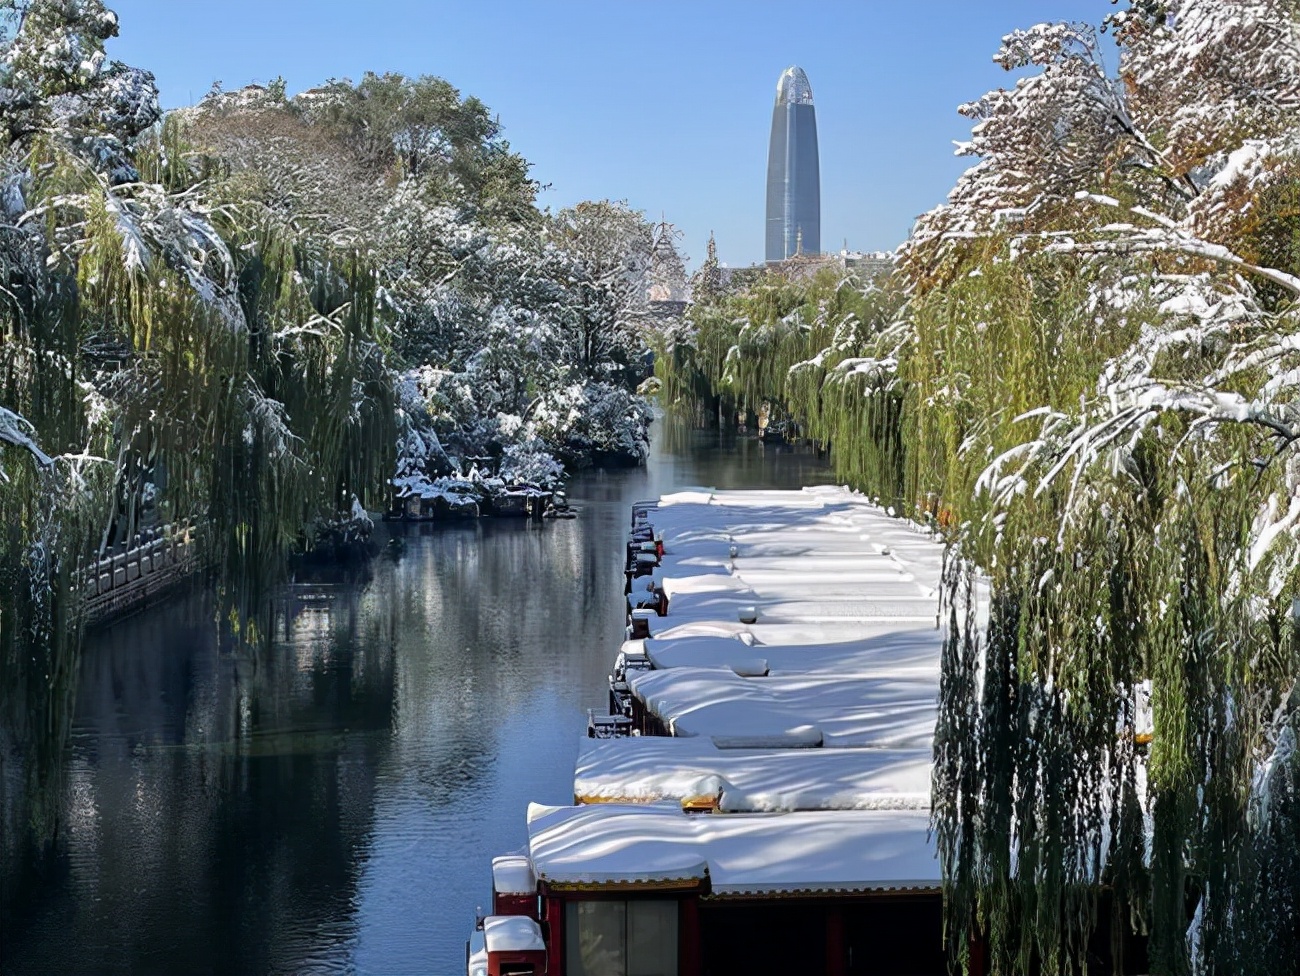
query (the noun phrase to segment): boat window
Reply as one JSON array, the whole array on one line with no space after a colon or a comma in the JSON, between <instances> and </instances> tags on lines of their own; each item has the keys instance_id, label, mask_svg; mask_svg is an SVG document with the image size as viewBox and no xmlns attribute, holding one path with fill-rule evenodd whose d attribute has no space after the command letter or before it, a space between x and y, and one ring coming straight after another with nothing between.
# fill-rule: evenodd
<instances>
[{"instance_id":1,"label":"boat window","mask_svg":"<svg viewBox=\"0 0 1300 976\"><path fill-rule=\"evenodd\" d=\"M565 957L568 976L626 976L625 953L626 931L626 903L621 901L593 901L589 902L571 902L566 907L566 924Z\"/></svg>"},{"instance_id":2,"label":"boat window","mask_svg":"<svg viewBox=\"0 0 1300 976\"><path fill-rule=\"evenodd\" d=\"M627 903L627 929L628 945L627 976L676 976L678 953L678 904L674 901L631 901Z\"/></svg>"},{"instance_id":3,"label":"boat window","mask_svg":"<svg viewBox=\"0 0 1300 976\"><path fill-rule=\"evenodd\" d=\"M601 900L572 902L566 905L565 930L565 956L567 976L677 976L678 942L678 903L674 900Z\"/></svg>"}]
</instances>

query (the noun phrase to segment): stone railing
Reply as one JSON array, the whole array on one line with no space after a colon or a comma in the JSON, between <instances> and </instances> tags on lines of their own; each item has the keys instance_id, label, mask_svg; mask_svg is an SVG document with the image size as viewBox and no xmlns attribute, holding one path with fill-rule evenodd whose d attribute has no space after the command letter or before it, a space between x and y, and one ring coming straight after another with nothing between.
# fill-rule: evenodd
<instances>
[{"instance_id":1,"label":"stone railing","mask_svg":"<svg viewBox=\"0 0 1300 976\"><path fill-rule=\"evenodd\" d=\"M83 569L80 580L81 610L87 623L97 623L133 608L151 596L191 576L203 568L205 555L202 527L191 519L154 528L138 535L130 547L108 554Z\"/></svg>"}]
</instances>

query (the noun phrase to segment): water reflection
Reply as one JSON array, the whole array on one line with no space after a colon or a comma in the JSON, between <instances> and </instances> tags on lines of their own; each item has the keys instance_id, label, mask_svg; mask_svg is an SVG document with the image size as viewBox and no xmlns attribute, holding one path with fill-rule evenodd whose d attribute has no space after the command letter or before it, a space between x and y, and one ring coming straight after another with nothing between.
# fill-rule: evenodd
<instances>
[{"instance_id":1,"label":"water reflection","mask_svg":"<svg viewBox=\"0 0 1300 976\"><path fill-rule=\"evenodd\" d=\"M603 679L622 632L620 549L631 501L688 484L791 486L826 479L817 458L740 439L686 433L662 424L648 470L584 474L569 491L581 518L541 526L493 522L401 528L362 579L324 573L295 580L278 603L269 651L252 657L221 638L210 596L198 592L92 635L85 650L71 729L54 786L60 825L47 852L29 843L1 845L0 972L49 972L375 973L454 972L463 964L463 939L475 907L487 901L489 858L523 844L526 802L568 802L572 766L587 707L603 705ZM31 795L9 761L0 787L7 828ZM33 745L8 728L11 758Z\"/></svg>"}]
</instances>

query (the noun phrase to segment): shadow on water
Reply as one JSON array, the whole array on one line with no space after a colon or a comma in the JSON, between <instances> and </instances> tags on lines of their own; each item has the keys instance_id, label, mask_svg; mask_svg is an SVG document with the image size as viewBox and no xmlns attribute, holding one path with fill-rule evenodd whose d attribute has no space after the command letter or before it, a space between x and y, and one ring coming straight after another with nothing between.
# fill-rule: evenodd
<instances>
[{"instance_id":1,"label":"shadow on water","mask_svg":"<svg viewBox=\"0 0 1300 976\"><path fill-rule=\"evenodd\" d=\"M604 706L604 678L623 631L620 553L630 502L687 485L794 487L828 479L825 463L808 453L660 422L647 469L581 473L569 487L580 518L538 526L504 521L385 527L381 554L361 573L322 568L301 572L276 600L273 633L267 651L253 656L222 640L211 594L195 592L89 635L63 735L40 736L7 721L1 730L0 826L29 837L46 810L45 843L8 841L0 846L0 972L443 973L463 967L463 940L475 908L489 899L489 858L523 845L527 802L570 803L571 773L587 708Z\"/></svg>"}]
</instances>

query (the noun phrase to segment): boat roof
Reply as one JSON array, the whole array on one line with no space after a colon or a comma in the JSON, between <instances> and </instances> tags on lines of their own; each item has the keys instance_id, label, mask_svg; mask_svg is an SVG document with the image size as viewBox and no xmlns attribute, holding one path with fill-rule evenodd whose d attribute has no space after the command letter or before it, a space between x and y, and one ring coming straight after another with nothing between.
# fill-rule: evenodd
<instances>
[{"instance_id":1,"label":"boat roof","mask_svg":"<svg viewBox=\"0 0 1300 976\"><path fill-rule=\"evenodd\" d=\"M942 546L858 495L837 488L779 492L711 492L696 490L665 496L652 516L656 530L662 534L665 552L652 578L669 598L668 615L650 622L653 638L751 633L763 643L810 644L847 639L867 630L935 629ZM741 610L757 607L758 621L739 627Z\"/></svg>"},{"instance_id":2,"label":"boat roof","mask_svg":"<svg viewBox=\"0 0 1300 976\"><path fill-rule=\"evenodd\" d=\"M747 897L799 893L841 893L933 890L940 887L939 865L930 835L928 811L893 810L693 815L666 804L621 805L609 804L556 807L531 804L528 813L529 853L540 880L554 888L592 890L706 885L712 897Z\"/></svg>"},{"instance_id":3,"label":"boat roof","mask_svg":"<svg viewBox=\"0 0 1300 976\"><path fill-rule=\"evenodd\" d=\"M872 809L928 809L930 805L931 752L930 748L893 749L719 749L709 739L647 736L624 739L581 739L573 789L576 803L644 803L714 797L723 812Z\"/></svg>"},{"instance_id":4,"label":"boat roof","mask_svg":"<svg viewBox=\"0 0 1300 976\"><path fill-rule=\"evenodd\" d=\"M531 864L525 855L505 855L496 857L492 860L492 873L495 892L505 894L536 894L536 880L533 874Z\"/></svg>"},{"instance_id":5,"label":"boat roof","mask_svg":"<svg viewBox=\"0 0 1300 976\"><path fill-rule=\"evenodd\" d=\"M743 677L734 671L716 668L679 667L630 673L627 680L632 693L676 736L705 736L721 747L752 748L806 745L833 747L865 746L927 748L932 744L939 684L937 670L901 668L860 675L825 673L776 677Z\"/></svg>"},{"instance_id":6,"label":"boat roof","mask_svg":"<svg viewBox=\"0 0 1300 976\"><path fill-rule=\"evenodd\" d=\"M941 877L929 828L931 762L943 637L937 612L943 547L929 534L845 488L830 487L788 491L718 491L701 487L667 495L647 515L665 551L650 580L668 596L666 616L647 615L652 637L623 644L623 665L643 654L652 669L628 668L625 678L633 694L673 735L583 740L574 779L575 807L530 806L528 858L534 877L545 886L565 890L702 889L711 897L756 897L789 894L936 890ZM682 802L703 799L712 813L687 813Z\"/></svg>"},{"instance_id":7,"label":"boat roof","mask_svg":"<svg viewBox=\"0 0 1300 976\"><path fill-rule=\"evenodd\" d=\"M858 639L848 641L784 644L758 644L750 635L653 638L631 643L641 649L654 667L660 669L687 666L733 670L733 662L762 659L771 675L818 673L847 673L864 674L891 668L906 668L939 671L938 637L932 629L900 629L891 626L857 627Z\"/></svg>"},{"instance_id":8,"label":"boat roof","mask_svg":"<svg viewBox=\"0 0 1300 976\"><path fill-rule=\"evenodd\" d=\"M535 920L527 916L488 916L483 923L484 939L487 953L545 951L546 947L539 925Z\"/></svg>"},{"instance_id":9,"label":"boat roof","mask_svg":"<svg viewBox=\"0 0 1300 976\"><path fill-rule=\"evenodd\" d=\"M488 963L486 943L483 931L475 928L471 933L467 949L467 976L488 976Z\"/></svg>"},{"instance_id":10,"label":"boat roof","mask_svg":"<svg viewBox=\"0 0 1300 976\"><path fill-rule=\"evenodd\" d=\"M654 669L629 675L629 688L673 735L709 737L715 745L748 748L793 746L924 748L931 746L936 715L943 633L937 626L942 547L927 534L845 488L823 487L793 491L713 491L694 489L665 496L650 517L666 548L657 578L668 597L667 615L649 618L651 636L642 646Z\"/></svg>"}]
</instances>

